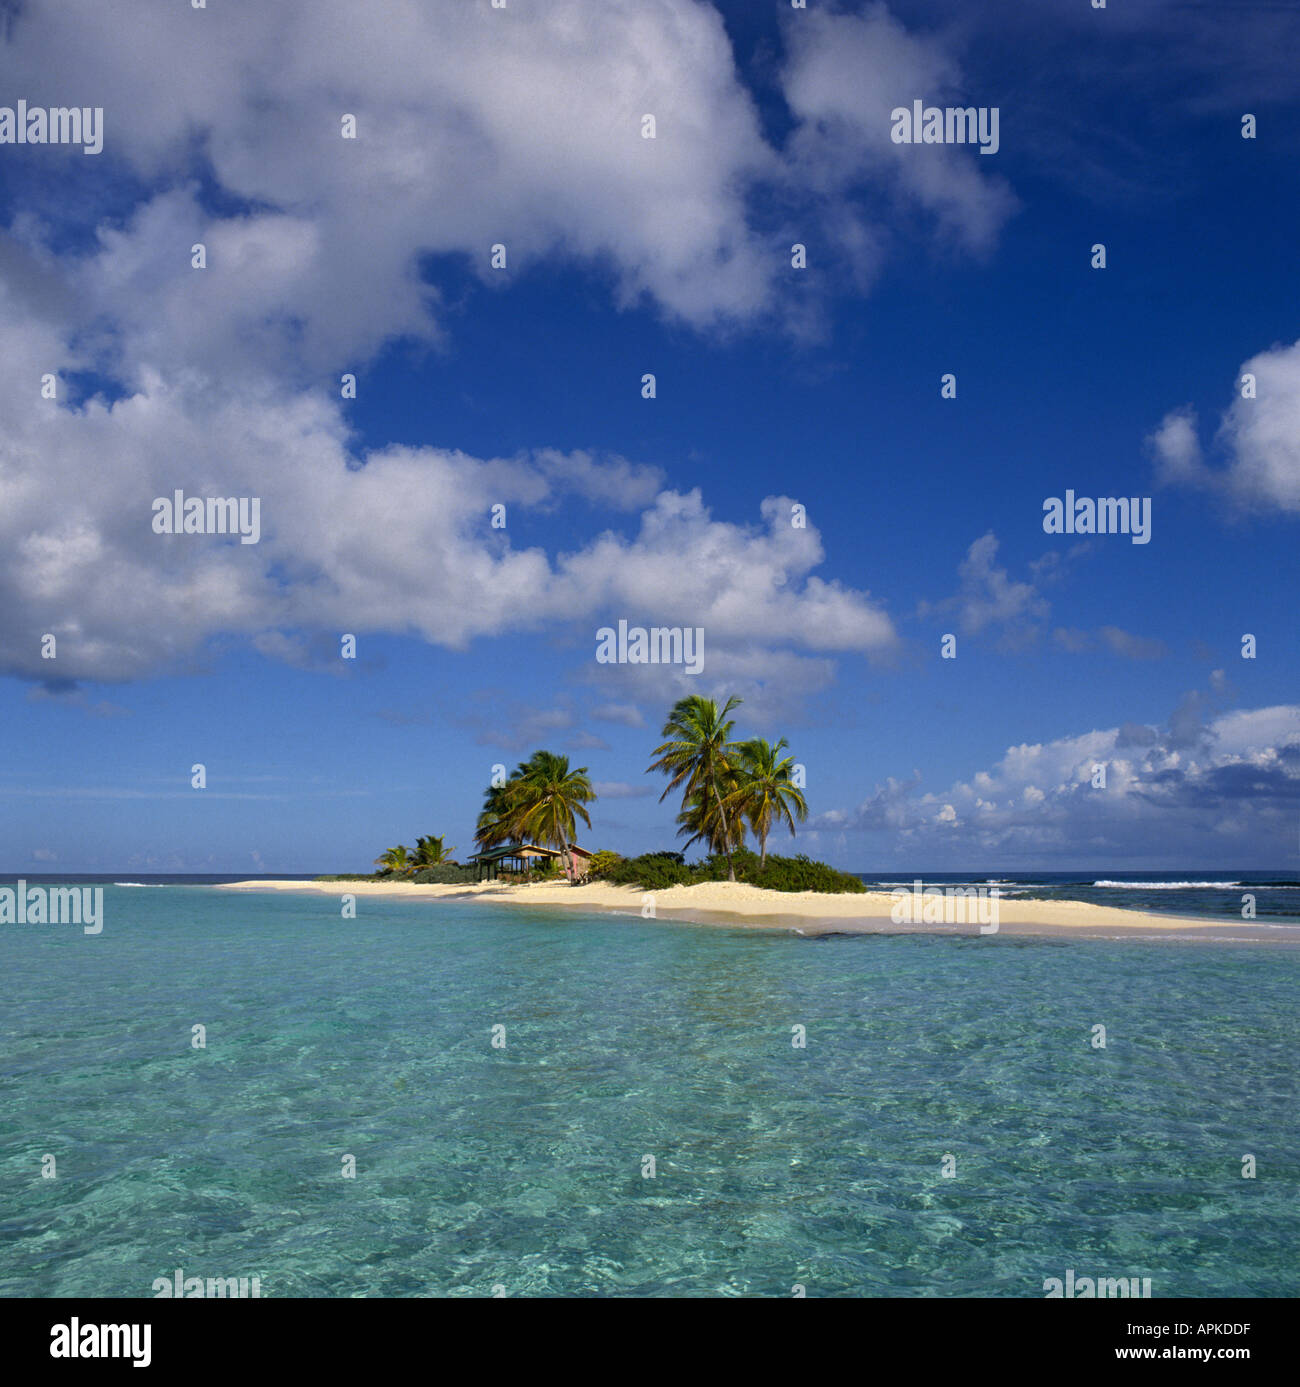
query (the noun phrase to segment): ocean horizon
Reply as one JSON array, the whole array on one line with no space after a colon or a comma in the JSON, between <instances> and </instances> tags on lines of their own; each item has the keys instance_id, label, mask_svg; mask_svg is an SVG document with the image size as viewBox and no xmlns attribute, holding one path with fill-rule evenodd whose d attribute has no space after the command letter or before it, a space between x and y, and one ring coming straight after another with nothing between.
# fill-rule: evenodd
<instances>
[{"instance_id":1,"label":"ocean horizon","mask_svg":"<svg viewBox=\"0 0 1300 1387\"><path fill-rule=\"evenodd\" d=\"M1300 872L1277 869L1190 872L1145 870L1022 872L872 872L849 870L872 891L912 890L918 879L927 886L988 888L996 886L1005 900L1072 900L1124 909L1241 923L1244 896L1252 896L1253 924L1300 926ZM136 871L97 873L44 873L30 870L0 874L0 887L20 877L32 884L67 885L113 885L126 888L177 885L219 885L245 881L311 881L336 869L324 868L317 872L211 873L143 873Z\"/></svg>"}]
</instances>

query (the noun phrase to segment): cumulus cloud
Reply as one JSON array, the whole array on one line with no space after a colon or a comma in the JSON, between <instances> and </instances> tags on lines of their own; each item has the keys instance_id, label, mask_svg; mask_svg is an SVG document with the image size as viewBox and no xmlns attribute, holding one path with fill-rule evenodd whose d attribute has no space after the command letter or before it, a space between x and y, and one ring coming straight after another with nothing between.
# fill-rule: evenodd
<instances>
[{"instance_id":1,"label":"cumulus cloud","mask_svg":"<svg viewBox=\"0 0 1300 1387\"><path fill-rule=\"evenodd\" d=\"M1149 438L1157 461L1157 480L1163 484L1207 484L1211 477L1203 462L1197 428L1197 413L1188 405L1167 414L1159 427Z\"/></svg>"},{"instance_id":2,"label":"cumulus cloud","mask_svg":"<svg viewBox=\"0 0 1300 1387\"><path fill-rule=\"evenodd\" d=\"M873 269L883 254L884 228L846 202L844 195L868 185L882 191L896 211L929 217L944 236L971 251L987 251L1017 202L1004 181L983 169L970 150L948 145L897 144L892 141L890 111L900 106L910 110L915 99L935 106L997 104L965 98L958 60L939 36L912 34L880 3L858 15L836 14L821 8L810 9L787 27L788 56L782 75L785 98L798 123L788 145L792 172L802 186L831 199L840 211L830 230L852 255Z\"/></svg>"},{"instance_id":3,"label":"cumulus cloud","mask_svg":"<svg viewBox=\"0 0 1300 1387\"><path fill-rule=\"evenodd\" d=\"M1300 344L1265 350L1245 362L1238 371L1236 397L1223 415L1211 449L1213 461L1207 459L1200 441L1196 411L1188 405L1169 412L1149 439L1156 461L1157 479L1164 484L1189 485L1216 491L1243 509L1300 513ZM1253 377L1254 397L1242 394L1247 377Z\"/></svg>"},{"instance_id":4,"label":"cumulus cloud","mask_svg":"<svg viewBox=\"0 0 1300 1387\"><path fill-rule=\"evenodd\" d=\"M993 767L940 792L923 792L920 777L890 779L856 809L822 813L811 826L823 833L891 832L903 851L926 864L979 860L1012 866L1051 857L1059 860L1112 859L1201 852L1207 867L1219 862L1279 864L1294 852L1294 826L1300 803L1300 704L1229 712L1203 723L1204 704L1193 696L1182 703L1165 729L1135 724L1009 748ZM1105 788L1094 788L1094 767L1105 766Z\"/></svg>"},{"instance_id":5,"label":"cumulus cloud","mask_svg":"<svg viewBox=\"0 0 1300 1387\"><path fill-rule=\"evenodd\" d=\"M126 168L139 187L134 205L100 217L101 194L60 208L75 223L79 202L90 210L79 230L92 241L72 294L89 346L97 324L123 372L178 359L227 372L258 363L311 373L354 366L397 336L437 343L448 327L436 267L452 256L493 287L554 257L579 261L604 276L619 306L649 301L668 317L702 328L799 314L789 296L787 228L772 207L798 207L804 236L818 224L846 253L864 288L887 245L887 213L916 208L966 249L987 250L1014 201L971 150L892 144L887 112L921 94L937 99L961 85L959 65L938 37L910 34L879 5L860 17L808 11L785 25L789 52L778 81L797 124L782 148L766 139L717 8L694 0L560 0L499 10L447 0L389 7L378 24L348 0L293 0L239 10L152 6L146 23L126 23L95 0L32 1L12 15L0 70L6 88L69 91L106 111L105 168ZM34 248L53 242L35 218L20 227ZM208 270L191 270L190 246L207 246ZM492 245L506 246L507 273L490 268ZM356 116L357 139L340 138L343 115ZM643 116L655 116L656 138L642 139Z\"/></svg>"},{"instance_id":6,"label":"cumulus cloud","mask_svg":"<svg viewBox=\"0 0 1300 1387\"><path fill-rule=\"evenodd\" d=\"M659 624L703 625L719 651L731 643L785 644L811 651L880 650L894 639L890 619L868 595L816 576L824 556L816 529L794 530L788 500L763 501L761 525L747 526L713 520L699 493L660 491L662 473L624 460L544 449L512 459L479 459L447 449L392 447L356 454L336 401L319 393L280 390L271 379L236 390L213 389L206 375L146 370L135 390L113 401L100 395L78 405L38 397L43 373L80 364L54 324L0 282L0 349L8 367L0 381L0 615L5 671L43 680L124 679L192 662L213 635L244 635L271 657L318 664L320 632L390 632L464 650L475 638L558 623L589 621L602 611ZM490 506L553 509L563 498L641 514L639 535L603 534L564 553L512 547L507 533L490 527ZM253 546L215 537L154 534L152 502L178 489L189 495L259 497L263 538ZM40 639L46 632L58 638L57 662L41 660Z\"/></svg>"},{"instance_id":7,"label":"cumulus cloud","mask_svg":"<svg viewBox=\"0 0 1300 1387\"><path fill-rule=\"evenodd\" d=\"M554 449L543 449L533 454L533 461L550 486L551 496L557 505L561 495L621 511L634 511L650 505L664 484L664 473L659 467L632 463L620 457L598 458L584 451L564 453ZM546 499L540 495L536 498L539 502Z\"/></svg>"},{"instance_id":8,"label":"cumulus cloud","mask_svg":"<svg viewBox=\"0 0 1300 1387\"><path fill-rule=\"evenodd\" d=\"M744 215L744 188L773 165L717 10L688 0L612 0L595 6L575 0L497 10L447 0L387 7L380 23L347 0L293 0L238 10L152 5L146 22L126 23L92 0L25 5L13 20L0 63L7 89L64 90L105 109L107 158L125 161L147 186L168 185L193 169L196 153L234 209L222 217L205 210L195 185L162 193L120 234L105 237L121 306L152 290L151 316L170 317L201 293L205 334L290 312L303 343L324 359L371 348L392 334L434 335L436 298L419 285L418 256L463 255L486 276L490 245L503 242L516 268L561 251L603 264L622 303L649 293L670 314L699 324L763 309L773 272ZM194 236L209 243L215 274L198 286L188 270L188 249ZM240 302L222 314L222 285L241 283ZM656 140L641 139L641 118L650 112L659 123ZM343 114L356 116L357 139L340 138Z\"/></svg>"},{"instance_id":9,"label":"cumulus cloud","mask_svg":"<svg viewBox=\"0 0 1300 1387\"><path fill-rule=\"evenodd\" d=\"M893 645L894 631L890 618L867 595L811 573L825 558L816 527L793 528L789 498L768 497L761 504L762 526L745 526L714 520L698 488L685 493L664 491L642 517L640 532L633 540L609 531L583 550L560 558L563 599L593 609L592 594L598 592L603 610L652 616L655 624L703 626L710 643L744 641L756 636L812 650L869 652Z\"/></svg>"},{"instance_id":10,"label":"cumulus cloud","mask_svg":"<svg viewBox=\"0 0 1300 1387\"><path fill-rule=\"evenodd\" d=\"M861 19L800 14L783 79L797 122L788 149L765 140L718 11L695 0L566 1L501 10L450 3L398 6L376 25L346 0L295 0L239 12L156 6L146 24L127 24L89 0L27 4L10 16L0 73L10 88L67 93L105 108L106 154L109 181L59 205L57 217L17 216L0 243L0 627L5 672L50 682L38 638L58 635L58 680L119 680L197 665L215 636L245 638L268 657L317 668L338 631L401 633L456 649L509 631L550 628L578 644L602 617L705 627L709 679L734 678L776 708L783 683L815 691L833 678L832 654L888 652L896 640L890 616L866 593L823 578L818 532L792 529L785 498L765 499L756 525L716 520L700 492L665 491L663 471L613 455L539 447L512 458L477 458L447 447L359 447L336 394L338 376L397 339L437 345L452 326L437 288L439 257L457 256L491 285L556 256L595 267L621 306L644 301L697 328L754 321L772 312L786 263L752 215L755 189L813 190L818 213L865 242L876 235L852 207L868 184L922 210L969 247L986 246L1008 204L970 151L915 149L905 163L874 116L901 80L958 84L958 67L937 41L910 36L879 7ZM180 488L188 495L259 497L264 538L257 546L151 533L151 502ZM640 518L638 525L549 548L519 548L487 522L496 503L550 513L578 502ZM609 698L660 697L673 673L640 670ZM862 56L863 107L849 84L842 52ZM489 247L507 244L509 276L488 270ZM58 400L38 399L35 384L48 372L60 377ZM357 116L358 140L339 138L343 113ZM847 182L832 175L843 150L853 151ZM643 114L656 114L657 140L641 139ZM206 246L207 269L191 268L191 246Z\"/></svg>"},{"instance_id":11,"label":"cumulus cloud","mask_svg":"<svg viewBox=\"0 0 1300 1387\"><path fill-rule=\"evenodd\" d=\"M1050 608L1033 583L1013 580L1007 569L996 564L999 541L991 531L972 543L958 568L959 590L954 596L937 603L921 603L917 614L922 615L955 613L962 632L972 636L997 626L1002 629L1004 643L1017 643L1031 638L1038 632L1038 623L1046 617Z\"/></svg>"}]
</instances>

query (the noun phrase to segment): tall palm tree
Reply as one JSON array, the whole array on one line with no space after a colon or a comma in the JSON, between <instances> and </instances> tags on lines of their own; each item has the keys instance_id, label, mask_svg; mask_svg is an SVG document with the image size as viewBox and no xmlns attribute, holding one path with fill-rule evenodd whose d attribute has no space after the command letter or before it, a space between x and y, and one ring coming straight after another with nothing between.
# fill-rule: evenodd
<instances>
[{"instance_id":1,"label":"tall palm tree","mask_svg":"<svg viewBox=\"0 0 1300 1387\"><path fill-rule=\"evenodd\" d=\"M392 872L405 874L412 869L413 864L409 856L409 849L404 845L399 845L385 851L379 858L375 860L375 865L383 867Z\"/></svg>"},{"instance_id":2,"label":"tall palm tree","mask_svg":"<svg viewBox=\"0 0 1300 1387\"><path fill-rule=\"evenodd\" d=\"M735 815L745 817L761 845L760 869L765 865L767 838L774 824L784 822L794 837L796 817L801 823L808 817L808 807L802 792L793 782L793 757L781 757L779 753L789 745L784 737L774 746L761 737L739 744L738 784L723 800Z\"/></svg>"},{"instance_id":3,"label":"tall palm tree","mask_svg":"<svg viewBox=\"0 0 1300 1387\"><path fill-rule=\"evenodd\" d=\"M416 867L434 866L449 861L453 848L445 847L445 836L431 835L427 837L418 837L413 862Z\"/></svg>"},{"instance_id":4,"label":"tall palm tree","mask_svg":"<svg viewBox=\"0 0 1300 1387\"><path fill-rule=\"evenodd\" d=\"M732 696L719 711L716 701L692 694L680 700L673 707L661 733L667 740L651 754L659 758L650 765L648 771L661 771L671 778L659 802L675 789L683 787L683 814L687 811L692 794L712 800L717 813L720 838L728 863L728 880L735 881L732 825L723 798L722 784L734 775L735 748L730 739L734 724L727 715L743 701Z\"/></svg>"},{"instance_id":5,"label":"tall palm tree","mask_svg":"<svg viewBox=\"0 0 1300 1387\"><path fill-rule=\"evenodd\" d=\"M522 835L560 851L567 876L571 869L569 846L576 834L576 818L581 817L589 829L592 823L584 804L594 801L596 796L585 768L570 769L568 757L539 749L519 767L507 798L510 816Z\"/></svg>"}]
</instances>

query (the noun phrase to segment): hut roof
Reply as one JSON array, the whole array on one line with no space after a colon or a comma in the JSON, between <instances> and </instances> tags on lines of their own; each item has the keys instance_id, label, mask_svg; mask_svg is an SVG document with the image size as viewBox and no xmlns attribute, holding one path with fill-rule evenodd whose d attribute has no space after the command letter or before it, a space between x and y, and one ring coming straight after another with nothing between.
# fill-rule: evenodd
<instances>
[{"instance_id":1,"label":"hut roof","mask_svg":"<svg viewBox=\"0 0 1300 1387\"><path fill-rule=\"evenodd\" d=\"M515 843L503 845L488 849L472 858L471 861L494 861L511 857L525 858L532 857L557 857L561 855L558 851L532 844Z\"/></svg>"}]
</instances>

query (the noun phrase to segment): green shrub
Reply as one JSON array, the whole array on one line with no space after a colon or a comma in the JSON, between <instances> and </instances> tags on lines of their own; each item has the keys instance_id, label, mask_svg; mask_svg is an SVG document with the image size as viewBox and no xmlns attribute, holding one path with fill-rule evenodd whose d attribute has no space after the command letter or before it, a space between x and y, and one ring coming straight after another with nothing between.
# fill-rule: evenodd
<instances>
[{"instance_id":1,"label":"green shrub","mask_svg":"<svg viewBox=\"0 0 1300 1387\"><path fill-rule=\"evenodd\" d=\"M659 850L644 855L645 859L662 859L680 865L685 865L685 857L683 853L671 850Z\"/></svg>"},{"instance_id":2,"label":"green shrub","mask_svg":"<svg viewBox=\"0 0 1300 1387\"><path fill-rule=\"evenodd\" d=\"M801 855L791 858L770 853L761 869L759 855L743 847L732 854L737 880L765 889L789 892L864 893L866 888L859 878ZM702 882L724 881L728 879L728 866L725 856L715 854L692 866L694 880Z\"/></svg>"},{"instance_id":3,"label":"green shrub","mask_svg":"<svg viewBox=\"0 0 1300 1387\"><path fill-rule=\"evenodd\" d=\"M448 863L443 863L417 870L409 879L416 884L469 884L477 881L477 871L474 867Z\"/></svg>"},{"instance_id":4,"label":"green shrub","mask_svg":"<svg viewBox=\"0 0 1300 1387\"><path fill-rule=\"evenodd\" d=\"M713 854L690 866L694 880L700 882L712 882L728 880L728 862L723 854ZM732 855L737 881L750 881L758 866L759 858L757 854L746 848L738 848Z\"/></svg>"},{"instance_id":5,"label":"green shrub","mask_svg":"<svg viewBox=\"0 0 1300 1387\"><path fill-rule=\"evenodd\" d=\"M603 879L612 883L640 886L644 889L662 889L675 885L690 885L693 879L691 869L676 859L678 854L652 853L629 859L620 859L600 874Z\"/></svg>"},{"instance_id":6,"label":"green shrub","mask_svg":"<svg viewBox=\"0 0 1300 1387\"><path fill-rule=\"evenodd\" d=\"M793 858L783 857L770 854L763 868L759 871L756 858L752 873L745 878L756 886L777 891L797 892L804 891L830 893L865 893L867 888L859 878L801 854Z\"/></svg>"},{"instance_id":7,"label":"green shrub","mask_svg":"<svg viewBox=\"0 0 1300 1387\"><path fill-rule=\"evenodd\" d=\"M625 860L620 854L606 850L601 850L593 853L588 863L588 876L592 878L606 878L609 871Z\"/></svg>"},{"instance_id":8,"label":"green shrub","mask_svg":"<svg viewBox=\"0 0 1300 1387\"><path fill-rule=\"evenodd\" d=\"M679 853L655 852L628 859L613 853L603 852L593 855L589 875L616 884L635 885L647 890L728 880L728 865L725 855L715 854L688 866ZM732 855L737 880L765 889L789 892L864 893L866 888L859 878L802 855L791 858L770 854L760 870L760 855L744 847Z\"/></svg>"}]
</instances>

